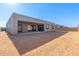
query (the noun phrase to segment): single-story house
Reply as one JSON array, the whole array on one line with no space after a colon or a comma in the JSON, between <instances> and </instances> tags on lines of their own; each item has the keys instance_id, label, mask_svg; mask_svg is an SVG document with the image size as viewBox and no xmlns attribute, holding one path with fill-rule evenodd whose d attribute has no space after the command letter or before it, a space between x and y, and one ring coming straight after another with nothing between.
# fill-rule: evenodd
<instances>
[{"instance_id":1,"label":"single-story house","mask_svg":"<svg viewBox=\"0 0 79 59\"><path fill-rule=\"evenodd\" d=\"M9 33L14 35L20 33L30 32L43 31L54 31L55 29L55 24L44 20L37 19L32 17L21 15L17 13L13 13L9 19L6 25L6 29L8 33L9 31Z\"/></svg>"}]
</instances>

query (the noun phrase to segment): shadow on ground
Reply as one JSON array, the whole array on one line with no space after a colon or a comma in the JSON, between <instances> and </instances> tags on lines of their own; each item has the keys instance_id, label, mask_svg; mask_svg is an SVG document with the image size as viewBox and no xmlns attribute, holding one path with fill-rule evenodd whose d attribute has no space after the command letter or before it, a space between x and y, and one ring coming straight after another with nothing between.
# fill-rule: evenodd
<instances>
[{"instance_id":1,"label":"shadow on ground","mask_svg":"<svg viewBox=\"0 0 79 59\"><path fill-rule=\"evenodd\" d=\"M30 51L44 44L50 42L48 41L54 40L54 39L59 37L67 33L68 32L42 32L40 33L36 33L25 35L27 34L21 35L19 35L13 36L7 33L8 36L11 40L14 45L18 51L20 55L21 55Z\"/></svg>"}]
</instances>

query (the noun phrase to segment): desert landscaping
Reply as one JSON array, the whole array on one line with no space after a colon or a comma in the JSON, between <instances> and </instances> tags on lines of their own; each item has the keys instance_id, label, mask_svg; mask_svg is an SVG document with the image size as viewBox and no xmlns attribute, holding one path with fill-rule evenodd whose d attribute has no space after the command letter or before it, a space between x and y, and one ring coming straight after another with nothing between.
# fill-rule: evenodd
<instances>
[{"instance_id":1,"label":"desert landscaping","mask_svg":"<svg viewBox=\"0 0 79 59\"><path fill-rule=\"evenodd\" d=\"M43 32L29 33L22 33L18 35L11 35L8 33L4 31L1 31L0 34L0 55L3 56L14 56L18 55L17 56L21 55L22 57L22 55L25 56L23 55L30 56L46 56L46 55L50 56L54 55L52 56L61 55L59 56L65 55L72 56L72 55L76 56L74 55L79 55L79 32L77 31L62 31L48 32Z\"/></svg>"}]
</instances>

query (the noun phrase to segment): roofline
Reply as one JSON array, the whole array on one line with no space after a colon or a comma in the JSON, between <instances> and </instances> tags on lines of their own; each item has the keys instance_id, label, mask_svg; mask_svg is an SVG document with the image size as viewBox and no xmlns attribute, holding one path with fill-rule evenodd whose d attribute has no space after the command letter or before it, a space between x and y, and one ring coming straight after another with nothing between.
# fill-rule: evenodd
<instances>
[{"instance_id":1,"label":"roofline","mask_svg":"<svg viewBox=\"0 0 79 59\"><path fill-rule=\"evenodd\" d=\"M22 16L27 17L38 20L49 23L53 25L59 26L68 27L66 26L61 25L51 22L41 19L33 17L28 16L21 14L14 12L13 11L12 16L14 14Z\"/></svg>"},{"instance_id":2,"label":"roofline","mask_svg":"<svg viewBox=\"0 0 79 59\"><path fill-rule=\"evenodd\" d=\"M12 13L18 15L22 16L27 17L38 20L49 23L54 24L56 23L51 22L41 19L29 16L28 16L21 14L14 12Z\"/></svg>"}]
</instances>

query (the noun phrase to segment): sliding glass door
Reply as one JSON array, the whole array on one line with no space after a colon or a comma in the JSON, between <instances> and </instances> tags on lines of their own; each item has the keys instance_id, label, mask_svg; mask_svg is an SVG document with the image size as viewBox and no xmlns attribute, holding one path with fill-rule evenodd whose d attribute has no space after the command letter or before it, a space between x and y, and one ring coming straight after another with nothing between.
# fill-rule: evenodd
<instances>
[{"instance_id":1,"label":"sliding glass door","mask_svg":"<svg viewBox=\"0 0 79 59\"><path fill-rule=\"evenodd\" d=\"M22 24L18 24L18 32L22 32Z\"/></svg>"}]
</instances>

